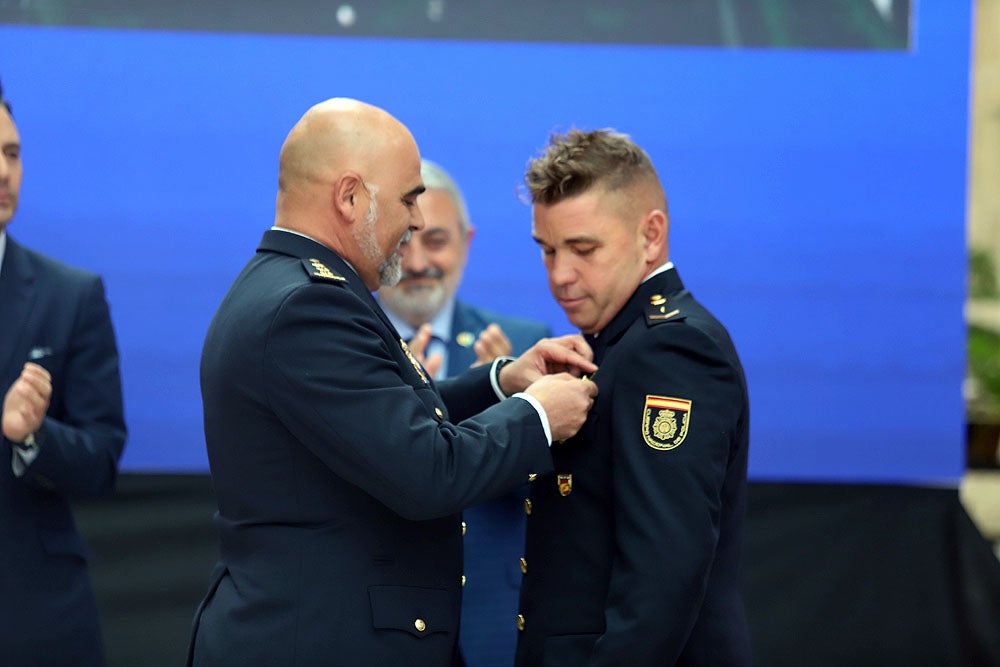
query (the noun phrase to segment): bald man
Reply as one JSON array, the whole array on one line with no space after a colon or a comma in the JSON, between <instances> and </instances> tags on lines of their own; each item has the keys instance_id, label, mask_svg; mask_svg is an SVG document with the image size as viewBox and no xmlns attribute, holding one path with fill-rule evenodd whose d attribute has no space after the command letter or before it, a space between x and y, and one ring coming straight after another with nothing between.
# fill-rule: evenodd
<instances>
[{"instance_id":1,"label":"bald man","mask_svg":"<svg viewBox=\"0 0 1000 667\"><path fill-rule=\"evenodd\" d=\"M353 100L333 99L312 107L292 129L281 149L275 223L224 298L207 333L201 367L206 443L219 508L216 518L222 548L206 597L196 613L188 663L198 665L455 665L462 581L462 508L515 488L533 476L551 470L550 444L572 436L582 425L596 393L594 383L577 378L595 369L582 336L542 341L516 360L485 365L436 385L375 302L371 291L400 279L400 244L424 225L416 200L424 189L417 146L406 127L383 110Z\"/></svg>"}]
</instances>

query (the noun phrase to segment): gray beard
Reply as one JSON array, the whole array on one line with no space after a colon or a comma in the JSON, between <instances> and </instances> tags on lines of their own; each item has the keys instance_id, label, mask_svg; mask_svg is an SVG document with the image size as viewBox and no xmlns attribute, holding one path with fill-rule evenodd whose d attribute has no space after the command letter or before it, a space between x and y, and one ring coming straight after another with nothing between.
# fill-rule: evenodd
<instances>
[{"instance_id":1,"label":"gray beard","mask_svg":"<svg viewBox=\"0 0 1000 667\"><path fill-rule=\"evenodd\" d=\"M402 277L402 256L399 249L402 244L409 241L412 236L412 230L407 229L394 250L388 257L384 256L378 246L375 230L377 215L374 196L365 217L364 224L361 228L355 231L355 238L366 258L374 262L378 262L377 270L380 284L386 286L396 285Z\"/></svg>"},{"instance_id":2,"label":"gray beard","mask_svg":"<svg viewBox=\"0 0 1000 667\"><path fill-rule=\"evenodd\" d=\"M414 322L425 323L431 320L443 307L450 295L442 281L432 287L407 288L398 286L393 289L383 290L379 296L380 300L390 310L411 324Z\"/></svg>"},{"instance_id":3,"label":"gray beard","mask_svg":"<svg viewBox=\"0 0 1000 667\"><path fill-rule=\"evenodd\" d=\"M398 245L397 249L379 265L378 269L380 284L384 286L393 286L399 283L402 276L402 257L398 250Z\"/></svg>"}]
</instances>

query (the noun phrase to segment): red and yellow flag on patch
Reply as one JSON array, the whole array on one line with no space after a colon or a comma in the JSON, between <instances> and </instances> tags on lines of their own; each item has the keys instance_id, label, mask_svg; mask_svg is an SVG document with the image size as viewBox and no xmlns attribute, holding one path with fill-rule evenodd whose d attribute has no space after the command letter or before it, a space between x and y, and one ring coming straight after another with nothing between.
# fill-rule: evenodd
<instances>
[{"instance_id":1,"label":"red and yellow flag on patch","mask_svg":"<svg viewBox=\"0 0 1000 667\"><path fill-rule=\"evenodd\" d=\"M646 395L643 413L642 428L643 439L648 446L658 450L669 450L678 447L685 439L689 429L692 406L692 401L680 398L650 395Z\"/></svg>"}]
</instances>

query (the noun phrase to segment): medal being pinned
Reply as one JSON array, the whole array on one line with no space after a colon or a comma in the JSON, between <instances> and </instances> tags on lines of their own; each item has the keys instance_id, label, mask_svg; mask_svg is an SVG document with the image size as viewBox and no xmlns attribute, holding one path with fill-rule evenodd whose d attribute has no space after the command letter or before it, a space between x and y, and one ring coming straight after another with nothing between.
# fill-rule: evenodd
<instances>
[{"instance_id":1,"label":"medal being pinned","mask_svg":"<svg viewBox=\"0 0 1000 667\"><path fill-rule=\"evenodd\" d=\"M562 496L567 496L572 492L573 482L573 474L557 474L557 486L559 491Z\"/></svg>"}]
</instances>

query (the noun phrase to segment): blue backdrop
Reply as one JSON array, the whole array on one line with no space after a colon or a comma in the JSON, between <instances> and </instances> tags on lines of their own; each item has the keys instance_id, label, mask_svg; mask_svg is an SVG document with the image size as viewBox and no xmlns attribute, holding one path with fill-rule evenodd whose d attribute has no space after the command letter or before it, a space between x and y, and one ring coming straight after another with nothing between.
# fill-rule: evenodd
<instances>
[{"instance_id":1,"label":"blue backdrop","mask_svg":"<svg viewBox=\"0 0 1000 667\"><path fill-rule=\"evenodd\" d=\"M386 108L411 128L425 156L444 164L463 185L477 229L462 296L500 311L545 320L559 333L572 330L547 291L539 253L530 238L530 209L516 197L523 168L554 130L611 126L632 135L652 155L667 189L672 219L671 253L690 289L728 325L745 362L752 402L751 476L755 479L954 483L963 471L964 417L961 387L964 371L965 210L971 9L966 1L924 0L914 9L911 50L819 50L570 45L107 30L0 25L0 74L22 136L25 174L19 211L8 232L29 246L104 275L120 344L130 438L123 462L127 470L201 471L207 469L197 381L201 342L214 308L273 218L278 150L287 132L309 105L332 96L353 96Z\"/></svg>"}]
</instances>

